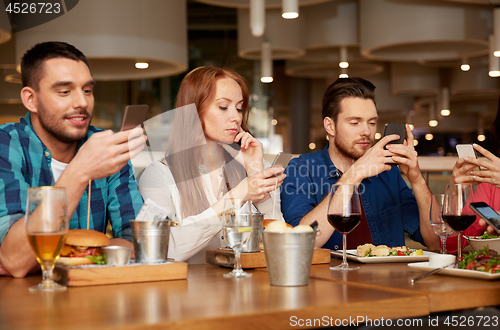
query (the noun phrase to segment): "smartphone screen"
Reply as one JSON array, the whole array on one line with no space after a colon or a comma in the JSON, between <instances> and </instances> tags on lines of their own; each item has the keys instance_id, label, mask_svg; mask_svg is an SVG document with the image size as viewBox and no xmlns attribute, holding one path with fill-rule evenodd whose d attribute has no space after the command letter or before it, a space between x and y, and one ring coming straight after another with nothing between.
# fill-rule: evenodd
<instances>
[{"instance_id":1,"label":"smartphone screen","mask_svg":"<svg viewBox=\"0 0 500 330\"><path fill-rule=\"evenodd\" d=\"M391 141L386 144L403 144L405 139L406 139L406 128L405 124L401 123L386 123L384 127L384 131L383 135L384 137L388 135L397 134L400 138L397 140ZM397 166L397 164L395 163L388 163L392 166ZM388 149L385 147L384 145L384 149Z\"/></svg>"},{"instance_id":2,"label":"smartphone screen","mask_svg":"<svg viewBox=\"0 0 500 330\"><path fill-rule=\"evenodd\" d=\"M147 113L149 109L148 105L128 105L125 110L121 127L120 131L123 131L131 129L143 124L146 119Z\"/></svg>"},{"instance_id":3,"label":"smartphone screen","mask_svg":"<svg viewBox=\"0 0 500 330\"><path fill-rule=\"evenodd\" d=\"M474 203L470 203L470 208L490 225L494 227L497 232L500 233L500 218L498 213L494 210L487 204L483 202L478 202Z\"/></svg>"}]
</instances>

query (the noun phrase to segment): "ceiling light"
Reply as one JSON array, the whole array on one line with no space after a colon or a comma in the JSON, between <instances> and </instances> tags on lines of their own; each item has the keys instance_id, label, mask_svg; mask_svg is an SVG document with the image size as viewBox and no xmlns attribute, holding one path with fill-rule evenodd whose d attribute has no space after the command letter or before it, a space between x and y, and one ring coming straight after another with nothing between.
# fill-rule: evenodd
<instances>
[{"instance_id":1,"label":"ceiling light","mask_svg":"<svg viewBox=\"0 0 500 330\"><path fill-rule=\"evenodd\" d=\"M425 135L425 139L429 141L433 139L433 134L429 133Z\"/></svg>"},{"instance_id":2,"label":"ceiling light","mask_svg":"<svg viewBox=\"0 0 500 330\"><path fill-rule=\"evenodd\" d=\"M441 89L440 97L441 105L441 112L440 112L442 116L449 116L451 112L449 109L450 108L449 99L449 89L445 87Z\"/></svg>"},{"instance_id":3,"label":"ceiling light","mask_svg":"<svg viewBox=\"0 0 500 330\"><path fill-rule=\"evenodd\" d=\"M463 63L461 66L461 70L464 71L469 71L470 69L470 65L466 63Z\"/></svg>"},{"instance_id":4,"label":"ceiling light","mask_svg":"<svg viewBox=\"0 0 500 330\"><path fill-rule=\"evenodd\" d=\"M437 121L435 113L435 107L434 103L430 103L429 106L429 121L428 123L430 127L435 127L438 125L438 121Z\"/></svg>"},{"instance_id":5,"label":"ceiling light","mask_svg":"<svg viewBox=\"0 0 500 330\"><path fill-rule=\"evenodd\" d=\"M340 60L339 65L340 68L345 69L349 67L348 58L348 52L347 47L343 46L341 47L340 48L340 52L339 56Z\"/></svg>"},{"instance_id":6,"label":"ceiling light","mask_svg":"<svg viewBox=\"0 0 500 330\"><path fill-rule=\"evenodd\" d=\"M412 124L408 124L408 125L411 131L412 130L414 129L414 125Z\"/></svg>"},{"instance_id":7,"label":"ceiling light","mask_svg":"<svg viewBox=\"0 0 500 330\"><path fill-rule=\"evenodd\" d=\"M500 62L499 58L495 57L494 54L495 43L495 39L493 35L490 35L489 38L489 76L492 77L499 77L500 75Z\"/></svg>"},{"instance_id":8,"label":"ceiling light","mask_svg":"<svg viewBox=\"0 0 500 330\"><path fill-rule=\"evenodd\" d=\"M316 144L314 143L310 143L309 145L309 149L312 150L316 149Z\"/></svg>"},{"instance_id":9,"label":"ceiling light","mask_svg":"<svg viewBox=\"0 0 500 330\"><path fill-rule=\"evenodd\" d=\"M484 132L484 120L482 116L478 116L478 133L477 140L481 142L485 140L486 138Z\"/></svg>"},{"instance_id":10,"label":"ceiling light","mask_svg":"<svg viewBox=\"0 0 500 330\"><path fill-rule=\"evenodd\" d=\"M278 123L277 119L272 119L271 123L272 123L273 126L276 126Z\"/></svg>"},{"instance_id":11,"label":"ceiling light","mask_svg":"<svg viewBox=\"0 0 500 330\"><path fill-rule=\"evenodd\" d=\"M265 26L265 0L250 0L250 24L251 34L256 37L260 37L264 34Z\"/></svg>"},{"instance_id":12,"label":"ceiling light","mask_svg":"<svg viewBox=\"0 0 500 330\"><path fill-rule=\"evenodd\" d=\"M147 69L149 67L149 63L145 62L136 62L135 65L136 68L139 69Z\"/></svg>"},{"instance_id":13,"label":"ceiling light","mask_svg":"<svg viewBox=\"0 0 500 330\"><path fill-rule=\"evenodd\" d=\"M417 139L414 139L414 143L413 141L414 146L417 146L419 142L418 141Z\"/></svg>"},{"instance_id":14,"label":"ceiling light","mask_svg":"<svg viewBox=\"0 0 500 330\"><path fill-rule=\"evenodd\" d=\"M340 68L340 71L339 78L347 78L349 77L347 73L347 68Z\"/></svg>"},{"instance_id":15,"label":"ceiling light","mask_svg":"<svg viewBox=\"0 0 500 330\"><path fill-rule=\"evenodd\" d=\"M376 134L375 132L375 139L377 139L377 140L381 138L382 137L381 133L377 132Z\"/></svg>"},{"instance_id":16,"label":"ceiling light","mask_svg":"<svg viewBox=\"0 0 500 330\"><path fill-rule=\"evenodd\" d=\"M299 11L298 0L282 0L282 17L285 19L294 19L298 17L299 15Z\"/></svg>"},{"instance_id":17,"label":"ceiling light","mask_svg":"<svg viewBox=\"0 0 500 330\"><path fill-rule=\"evenodd\" d=\"M261 45L261 82L264 83L271 83L273 80L273 69L272 52L271 43L269 42L263 42Z\"/></svg>"}]
</instances>

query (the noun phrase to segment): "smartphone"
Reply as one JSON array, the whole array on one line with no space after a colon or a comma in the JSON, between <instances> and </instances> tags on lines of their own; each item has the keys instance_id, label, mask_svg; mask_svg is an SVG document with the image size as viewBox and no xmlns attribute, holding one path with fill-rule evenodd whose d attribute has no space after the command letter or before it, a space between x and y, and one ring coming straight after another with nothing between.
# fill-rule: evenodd
<instances>
[{"instance_id":1,"label":"smartphone","mask_svg":"<svg viewBox=\"0 0 500 330\"><path fill-rule=\"evenodd\" d=\"M496 230L496 232L500 234L500 219L499 214L490 207L487 203L483 202L472 202L474 203L470 203L470 208L486 222Z\"/></svg>"},{"instance_id":2,"label":"smartphone","mask_svg":"<svg viewBox=\"0 0 500 330\"><path fill-rule=\"evenodd\" d=\"M148 105L128 105L125 110L121 127L120 131L123 131L131 129L143 124L146 119L147 113L149 109Z\"/></svg>"},{"instance_id":3,"label":"smartphone","mask_svg":"<svg viewBox=\"0 0 500 330\"><path fill-rule=\"evenodd\" d=\"M271 167L278 166L282 166L283 168L287 168L286 167L289 162L293 157L294 156L290 153L279 152L275 158L273 162Z\"/></svg>"},{"instance_id":4,"label":"smartphone","mask_svg":"<svg viewBox=\"0 0 500 330\"><path fill-rule=\"evenodd\" d=\"M457 152L459 158L469 157L477 159L478 155L477 151L473 148L472 144L457 144L456 147ZM481 167L477 167L473 169L477 169L481 170Z\"/></svg>"},{"instance_id":5,"label":"smartphone","mask_svg":"<svg viewBox=\"0 0 500 330\"><path fill-rule=\"evenodd\" d=\"M459 158L470 157L477 159L478 157L477 151L474 149L472 144L458 144L457 143L456 148L458 155Z\"/></svg>"},{"instance_id":6,"label":"smartphone","mask_svg":"<svg viewBox=\"0 0 500 330\"><path fill-rule=\"evenodd\" d=\"M390 135L395 134L399 135L400 138L397 140L391 141L386 144L403 144L405 139L406 139L406 128L405 124L401 123L386 123L384 127L383 137ZM397 164L395 163L390 163L391 166L397 166ZM384 145L384 149L388 149L385 147Z\"/></svg>"}]
</instances>

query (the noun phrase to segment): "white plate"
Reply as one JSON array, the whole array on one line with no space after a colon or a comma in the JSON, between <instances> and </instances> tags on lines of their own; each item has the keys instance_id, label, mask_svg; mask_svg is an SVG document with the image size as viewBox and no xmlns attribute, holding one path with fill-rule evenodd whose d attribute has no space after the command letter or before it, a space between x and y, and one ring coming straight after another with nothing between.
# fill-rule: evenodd
<instances>
[{"instance_id":1,"label":"white plate","mask_svg":"<svg viewBox=\"0 0 500 330\"><path fill-rule=\"evenodd\" d=\"M347 259L363 263L387 263L402 262L427 261L430 255L436 253L425 251L423 251L424 255L420 256L393 256L371 257L359 257L356 255L357 249L348 249L347 252ZM343 250L331 250L331 254L338 257L343 257Z\"/></svg>"},{"instance_id":2,"label":"white plate","mask_svg":"<svg viewBox=\"0 0 500 330\"><path fill-rule=\"evenodd\" d=\"M479 279L491 280L500 279L500 273L493 274L485 272L475 270L471 270L452 268L446 268L437 272L436 274L443 275L447 275L461 277ZM430 271L436 268L428 266L428 262L418 262L416 263L412 263L408 264L409 267L420 270L425 271Z\"/></svg>"}]
</instances>

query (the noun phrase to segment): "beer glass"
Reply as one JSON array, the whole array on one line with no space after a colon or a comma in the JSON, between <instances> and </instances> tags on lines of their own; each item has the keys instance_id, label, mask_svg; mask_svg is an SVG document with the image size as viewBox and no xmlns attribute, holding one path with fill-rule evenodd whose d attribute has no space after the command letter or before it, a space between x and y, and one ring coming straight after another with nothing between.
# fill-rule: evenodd
<instances>
[{"instance_id":1,"label":"beer glass","mask_svg":"<svg viewBox=\"0 0 500 330\"><path fill-rule=\"evenodd\" d=\"M29 242L41 267L43 273L42 277L42 281L39 285L30 288L30 292L41 291L61 291L66 290L66 287L55 283L52 278L52 274L55 263L59 256L67 235L69 226L67 214L66 188L46 187L34 187L28 188L27 203L25 218L26 230Z\"/></svg>"}]
</instances>

